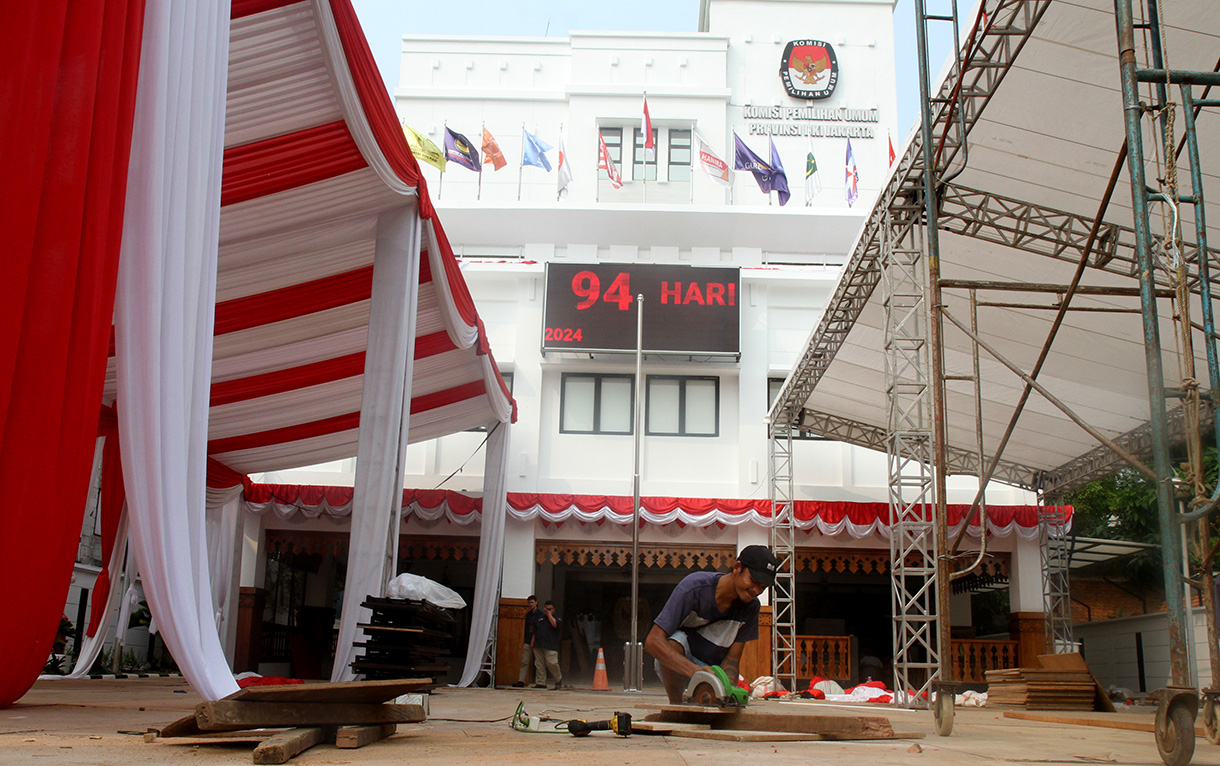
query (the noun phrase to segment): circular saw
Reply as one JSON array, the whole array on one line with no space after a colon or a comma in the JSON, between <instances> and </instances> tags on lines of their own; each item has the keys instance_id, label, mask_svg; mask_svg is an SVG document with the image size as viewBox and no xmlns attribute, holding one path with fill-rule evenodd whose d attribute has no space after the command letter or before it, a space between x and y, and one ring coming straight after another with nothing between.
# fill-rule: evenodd
<instances>
[{"instance_id":1,"label":"circular saw","mask_svg":"<svg viewBox=\"0 0 1220 766\"><path fill-rule=\"evenodd\" d=\"M726 672L717 664L700 670L693 674L683 694L683 701L690 704L712 707L725 707L729 706L744 707L748 702L748 693L730 680Z\"/></svg>"}]
</instances>

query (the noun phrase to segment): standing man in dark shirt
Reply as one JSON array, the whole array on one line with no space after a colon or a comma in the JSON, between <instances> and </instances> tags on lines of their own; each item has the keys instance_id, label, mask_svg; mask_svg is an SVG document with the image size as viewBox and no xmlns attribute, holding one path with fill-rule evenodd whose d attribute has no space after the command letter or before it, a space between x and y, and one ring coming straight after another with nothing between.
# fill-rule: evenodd
<instances>
[{"instance_id":1,"label":"standing man in dark shirt","mask_svg":"<svg viewBox=\"0 0 1220 766\"><path fill-rule=\"evenodd\" d=\"M534 654L536 670L536 688L546 688L547 670L555 677L554 690L562 687L562 676L558 661L559 655L562 618L556 612L552 600L547 600L542 611L536 612L534 619Z\"/></svg>"},{"instance_id":2,"label":"standing man in dark shirt","mask_svg":"<svg viewBox=\"0 0 1220 766\"><path fill-rule=\"evenodd\" d=\"M537 613L537 596L531 594L527 600L528 610L525 616L523 643L518 681L513 684L514 687L525 687L529 669L533 662L534 619Z\"/></svg>"},{"instance_id":3,"label":"standing man in dark shirt","mask_svg":"<svg viewBox=\"0 0 1220 766\"><path fill-rule=\"evenodd\" d=\"M739 666L745 643L758 638L759 595L774 583L778 560L770 549L760 544L743 548L729 573L702 572L689 575L680 582L655 620L645 641L645 649L656 659L655 668L663 681L670 704L680 703L689 679L697 671L710 665L719 665L734 683L739 676Z\"/></svg>"}]
</instances>

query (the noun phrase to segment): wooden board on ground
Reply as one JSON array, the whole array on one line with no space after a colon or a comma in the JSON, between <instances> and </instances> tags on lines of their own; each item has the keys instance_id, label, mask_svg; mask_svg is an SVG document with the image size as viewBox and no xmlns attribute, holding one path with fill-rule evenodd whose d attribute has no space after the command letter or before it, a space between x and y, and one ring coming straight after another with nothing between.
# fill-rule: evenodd
<instances>
[{"instance_id":1,"label":"wooden board on ground","mask_svg":"<svg viewBox=\"0 0 1220 766\"><path fill-rule=\"evenodd\" d=\"M195 716L199 728L205 731L242 728L360 725L377 725L387 723L418 723L427 719L422 705L371 704L363 703L323 703L247 701L224 699L213 702L203 702L197 706Z\"/></svg>"},{"instance_id":2,"label":"wooden board on ground","mask_svg":"<svg viewBox=\"0 0 1220 766\"><path fill-rule=\"evenodd\" d=\"M707 708L675 705L660 706L660 712L647 715L645 721L706 724L713 730L719 730L808 734L817 734L820 740L898 739L888 718L877 716L809 714L810 713L752 711L748 709L731 709L727 715L721 708Z\"/></svg>"},{"instance_id":3,"label":"wooden board on ground","mask_svg":"<svg viewBox=\"0 0 1220 766\"><path fill-rule=\"evenodd\" d=\"M706 730L711 728L709 724L701 724L672 722L652 721L646 719L632 721L632 733L638 732L648 734L667 734L681 730Z\"/></svg>"},{"instance_id":4,"label":"wooden board on ground","mask_svg":"<svg viewBox=\"0 0 1220 766\"><path fill-rule=\"evenodd\" d=\"M1067 714L1032 713L1023 711L1004 711L1003 717L1029 721L1070 725L1088 726L1146 732L1151 733L1155 731L1155 725L1153 721L1125 720L1122 715L1112 718L1074 716ZM1204 737L1205 733L1203 726L1199 725L1195 727L1197 736Z\"/></svg>"},{"instance_id":5,"label":"wooden board on ground","mask_svg":"<svg viewBox=\"0 0 1220 766\"><path fill-rule=\"evenodd\" d=\"M336 733L335 743L338 748L345 749L359 748L372 743L383 740L395 734L397 729L397 724L389 723L373 726L344 726L339 728Z\"/></svg>"},{"instance_id":6,"label":"wooden board on ground","mask_svg":"<svg viewBox=\"0 0 1220 766\"><path fill-rule=\"evenodd\" d=\"M1092 674L1082 656L1076 652L1046 655L1038 655L1038 661L1043 668L1061 670L1076 671L1086 673L1092 683L1094 690L1093 709L1105 712L1117 712L1107 693Z\"/></svg>"},{"instance_id":7,"label":"wooden board on ground","mask_svg":"<svg viewBox=\"0 0 1220 766\"><path fill-rule=\"evenodd\" d=\"M331 683L323 682L246 687L226 697L225 700L291 702L333 702L356 703L381 703L405 694L421 691L435 685L432 678L414 678Z\"/></svg>"},{"instance_id":8,"label":"wooden board on ground","mask_svg":"<svg viewBox=\"0 0 1220 766\"><path fill-rule=\"evenodd\" d=\"M697 729L695 730L680 730L672 732L670 736L699 739L703 739L738 742L768 742L791 741L820 741L828 739L821 734L811 733L735 730L711 729Z\"/></svg>"},{"instance_id":9,"label":"wooden board on ground","mask_svg":"<svg viewBox=\"0 0 1220 766\"><path fill-rule=\"evenodd\" d=\"M333 740L335 733L334 727L310 727L289 729L264 741L254 749L252 763L257 764L283 764L296 755L319 743Z\"/></svg>"}]
</instances>

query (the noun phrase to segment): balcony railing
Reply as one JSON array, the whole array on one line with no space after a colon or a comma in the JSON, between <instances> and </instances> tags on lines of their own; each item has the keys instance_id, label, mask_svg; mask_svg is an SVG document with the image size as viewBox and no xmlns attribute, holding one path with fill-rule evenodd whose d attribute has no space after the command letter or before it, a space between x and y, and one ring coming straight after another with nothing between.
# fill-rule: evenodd
<instances>
[{"instance_id":1,"label":"balcony railing","mask_svg":"<svg viewBox=\"0 0 1220 766\"><path fill-rule=\"evenodd\" d=\"M796 635L796 677L803 679L818 677L842 681L854 679L855 638L851 636L830 636Z\"/></svg>"},{"instance_id":2,"label":"balcony railing","mask_svg":"<svg viewBox=\"0 0 1220 766\"><path fill-rule=\"evenodd\" d=\"M955 681L985 683L984 671L1018 667L1017 648L1019 642L1010 640L953 640L951 644L951 656Z\"/></svg>"},{"instance_id":3,"label":"balcony railing","mask_svg":"<svg viewBox=\"0 0 1220 766\"><path fill-rule=\"evenodd\" d=\"M820 677L854 684L862 680L857 678L855 637L851 636L831 636L797 635L795 644L797 677L801 679ZM955 681L984 684L986 670L1017 667L1017 641L1005 640L954 640L950 646Z\"/></svg>"}]
</instances>

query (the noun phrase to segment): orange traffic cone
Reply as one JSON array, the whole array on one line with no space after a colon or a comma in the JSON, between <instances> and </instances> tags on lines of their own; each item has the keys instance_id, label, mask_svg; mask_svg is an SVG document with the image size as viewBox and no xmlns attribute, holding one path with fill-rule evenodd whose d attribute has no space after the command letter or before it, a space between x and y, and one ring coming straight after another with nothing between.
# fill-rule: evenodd
<instances>
[{"instance_id":1,"label":"orange traffic cone","mask_svg":"<svg viewBox=\"0 0 1220 766\"><path fill-rule=\"evenodd\" d=\"M593 680L592 690L597 691L610 691L607 674L603 649L599 647Z\"/></svg>"}]
</instances>

